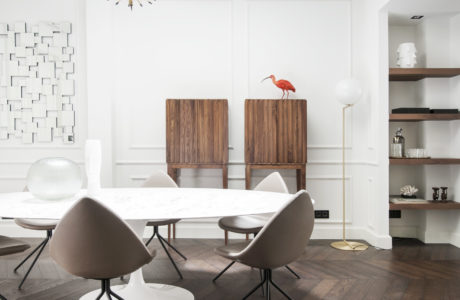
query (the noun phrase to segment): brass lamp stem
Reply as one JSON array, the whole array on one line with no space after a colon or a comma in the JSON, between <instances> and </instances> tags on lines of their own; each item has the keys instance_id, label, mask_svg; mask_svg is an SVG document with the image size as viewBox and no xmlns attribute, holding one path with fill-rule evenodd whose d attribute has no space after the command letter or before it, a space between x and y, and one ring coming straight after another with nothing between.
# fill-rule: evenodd
<instances>
[{"instance_id":1,"label":"brass lamp stem","mask_svg":"<svg viewBox=\"0 0 460 300\"><path fill-rule=\"evenodd\" d=\"M352 107L354 104L346 104L342 109L342 211L343 215L342 226L342 237L343 237L342 241L330 243L332 247L341 250L349 250L360 251L365 250L369 247L367 245L357 242L350 242L346 241L346 188L345 183L346 177L345 179L346 173L346 138L346 119L345 121L346 113L346 109Z\"/></svg>"}]
</instances>

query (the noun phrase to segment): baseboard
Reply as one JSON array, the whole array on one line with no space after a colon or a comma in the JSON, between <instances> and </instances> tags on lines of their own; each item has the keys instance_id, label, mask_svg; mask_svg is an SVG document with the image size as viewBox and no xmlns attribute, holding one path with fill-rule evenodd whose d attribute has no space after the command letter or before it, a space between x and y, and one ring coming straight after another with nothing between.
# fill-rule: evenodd
<instances>
[{"instance_id":1,"label":"baseboard","mask_svg":"<svg viewBox=\"0 0 460 300\"><path fill-rule=\"evenodd\" d=\"M451 239L450 244L451 244L459 248L460 248L460 234L456 233L452 233L451 235Z\"/></svg>"},{"instance_id":2,"label":"baseboard","mask_svg":"<svg viewBox=\"0 0 460 300\"><path fill-rule=\"evenodd\" d=\"M390 236L394 237L405 238L418 238L418 226L415 226L400 225L396 226L390 226Z\"/></svg>"},{"instance_id":3,"label":"baseboard","mask_svg":"<svg viewBox=\"0 0 460 300\"><path fill-rule=\"evenodd\" d=\"M181 238L214 239L224 239L224 232L217 226L217 219L207 219L203 220L183 220L177 224L176 237ZM391 237L379 236L374 233L367 228L350 226L347 230L347 239L364 240L373 246L380 248L387 249L391 249ZM18 226L12 221L3 221L0 225L0 231L2 235L6 235L11 237L36 238L40 238L45 236L44 232L24 229ZM312 235L312 239L327 239L338 240L342 239L342 227L335 224L316 224L315 228ZM246 237L242 234L229 233L229 239L242 239ZM152 233L152 228L146 228L144 235L145 238L150 237ZM163 236L167 236L167 226L162 226L159 231Z\"/></svg>"}]
</instances>

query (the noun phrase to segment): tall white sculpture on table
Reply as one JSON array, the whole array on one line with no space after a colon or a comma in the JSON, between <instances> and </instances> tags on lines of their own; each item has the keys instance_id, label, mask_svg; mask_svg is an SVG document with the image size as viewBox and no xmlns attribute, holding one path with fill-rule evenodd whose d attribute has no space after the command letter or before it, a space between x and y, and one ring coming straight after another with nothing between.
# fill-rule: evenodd
<instances>
[{"instance_id":1,"label":"tall white sculpture on table","mask_svg":"<svg viewBox=\"0 0 460 300\"><path fill-rule=\"evenodd\" d=\"M85 166L87 177L87 184L88 196L96 196L101 188L100 178L101 168L101 144L99 140L87 140L85 147Z\"/></svg>"},{"instance_id":2,"label":"tall white sculpture on table","mask_svg":"<svg viewBox=\"0 0 460 300\"><path fill-rule=\"evenodd\" d=\"M346 229L345 224L346 220L345 216L346 212L345 170L345 123L346 109L351 107L360 100L363 94L359 81L352 79L346 79L339 82L336 87L336 97L338 101L344 105L342 111L342 122L343 120L342 129L342 191L343 213L343 221L342 219L343 226L343 240L331 243L331 247L341 250L351 250L358 251L365 250L369 247L363 243L347 241L346 238Z\"/></svg>"}]
</instances>

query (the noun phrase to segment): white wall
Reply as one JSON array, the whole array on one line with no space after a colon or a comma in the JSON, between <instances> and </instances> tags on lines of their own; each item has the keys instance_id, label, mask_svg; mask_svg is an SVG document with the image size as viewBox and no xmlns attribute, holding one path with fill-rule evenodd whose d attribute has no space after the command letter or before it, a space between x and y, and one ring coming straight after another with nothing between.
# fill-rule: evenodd
<instances>
[{"instance_id":1,"label":"white wall","mask_svg":"<svg viewBox=\"0 0 460 300\"><path fill-rule=\"evenodd\" d=\"M308 146L307 187L317 202L316 209L330 209L330 219L317 221L313 238L341 238L342 201L341 196L341 107L334 99L334 87L339 80L352 76L360 78L368 92L365 100L355 106L347 116L347 222L349 238L365 239L374 245L385 248L391 247L388 232L388 202L382 190L387 190L387 168L380 168L387 162L388 152L381 150L381 138L387 140L387 128L382 132L382 114L388 119L380 94L381 60L379 33L381 4L369 5L367 1L329 0L221 0L159 1L131 11L124 6L104 1L67 1L73 4L49 10L49 5L63 0L22 0L13 3L1 0L0 10L17 19L29 20L31 13L22 12L22 8L34 3L49 14L46 19L67 17L81 29L76 36L87 43L86 56L80 60L80 69L87 60L87 89L77 94L88 95L87 109L76 112L88 118L77 129L80 135L73 159L81 160L83 137L98 138L103 141L103 186L138 186L154 168L165 169L165 98L229 98L230 151L229 188L244 188L244 98L278 98L282 94L269 82L260 83L261 79L271 74L290 80L298 89L291 97L308 99ZM178 237L223 237L214 220L189 220L178 224ZM180 179L180 186L221 187L220 172L213 170L183 170ZM15 187L0 179L0 191L19 190L29 163L40 156L61 155L67 151L59 148L37 153L19 168L7 167L19 170ZM291 191L295 191L294 171L282 171ZM256 171L253 180L254 185L270 171ZM29 146L17 153L36 153ZM18 16L11 15L10 10L17 10ZM19 236L29 233L16 231Z\"/></svg>"}]
</instances>

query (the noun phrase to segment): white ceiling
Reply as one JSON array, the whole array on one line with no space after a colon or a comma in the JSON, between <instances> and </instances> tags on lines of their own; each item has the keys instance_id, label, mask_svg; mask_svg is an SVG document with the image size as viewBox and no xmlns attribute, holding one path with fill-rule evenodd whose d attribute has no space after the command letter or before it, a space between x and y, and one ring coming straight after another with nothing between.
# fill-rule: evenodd
<instances>
[{"instance_id":1,"label":"white ceiling","mask_svg":"<svg viewBox=\"0 0 460 300\"><path fill-rule=\"evenodd\" d=\"M391 0L388 6L389 16L389 21L390 25L416 25L424 20L413 20L409 18L415 15L423 15L424 18L442 15L454 15L460 13L460 0Z\"/></svg>"}]
</instances>

